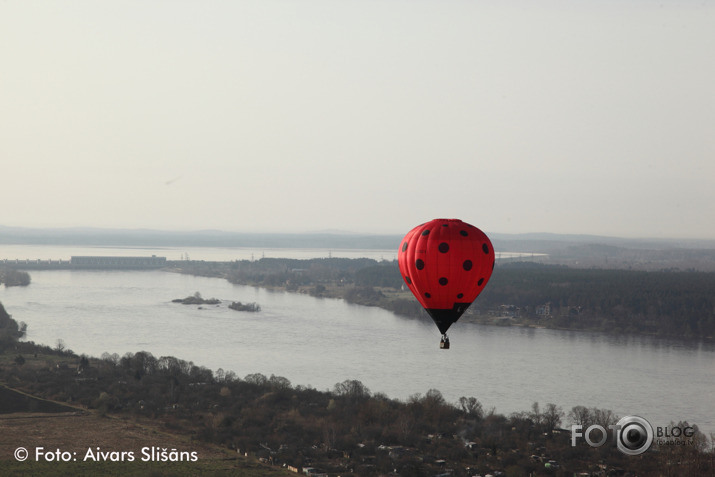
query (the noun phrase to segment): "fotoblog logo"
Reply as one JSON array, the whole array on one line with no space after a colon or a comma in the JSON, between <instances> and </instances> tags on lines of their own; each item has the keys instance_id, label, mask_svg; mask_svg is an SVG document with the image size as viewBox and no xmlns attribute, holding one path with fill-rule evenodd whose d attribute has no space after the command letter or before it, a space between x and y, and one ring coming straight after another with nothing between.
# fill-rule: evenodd
<instances>
[{"instance_id":1,"label":"fotoblog logo","mask_svg":"<svg viewBox=\"0 0 715 477\"><path fill-rule=\"evenodd\" d=\"M649 449L653 441L654 434L653 429L649 422L645 419L638 416L627 416L619 420L616 426L616 443L619 450L625 454L630 455L640 455Z\"/></svg>"},{"instance_id":2,"label":"fotoblog logo","mask_svg":"<svg viewBox=\"0 0 715 477\"><path fill-rule=\"evenodd\" d=\"M622 453L633 456L642 454L648 450L653 443L654 433L653 428L647 420L638 416L626 416L618 421L615 425L609 425L608 427L612 432L613 438L617 447ZM589 426L584 430L582 425L572 425L572 446L576 446L578 438L582 438L592 447L599 447L605 444L608 439L608 432L602 425L594 424Z\"/></svg>"}]
</instances>

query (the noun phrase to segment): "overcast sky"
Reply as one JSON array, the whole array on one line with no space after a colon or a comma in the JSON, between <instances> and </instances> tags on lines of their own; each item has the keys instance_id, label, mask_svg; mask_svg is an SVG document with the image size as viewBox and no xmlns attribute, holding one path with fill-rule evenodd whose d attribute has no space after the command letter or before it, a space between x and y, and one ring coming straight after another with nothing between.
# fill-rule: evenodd
<instances>
[{"instance_id":1,"label":"overcast sky","mask_svg":"<svg viewBox=\"0 0 715 477\"><path fill-rule=\"evenodd\" d=\"M4 0L0 10L0 225L43 227L83 226L156 229L301 232L331 229L375 233L404 233L416 225L436 217L458 217L489 232L585 233L631 237L715 237L715 0L624 1L594 0L544 1L342 0L310 1L42 1Z\"/></svg>"}]
</instances>

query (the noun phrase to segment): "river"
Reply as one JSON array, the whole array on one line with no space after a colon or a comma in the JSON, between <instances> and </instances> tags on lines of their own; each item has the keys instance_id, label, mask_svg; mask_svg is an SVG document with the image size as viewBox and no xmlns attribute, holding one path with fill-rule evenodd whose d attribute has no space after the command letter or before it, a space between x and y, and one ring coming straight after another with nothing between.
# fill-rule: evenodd
<instances>
[{"instance_id":1,"label":"river","mask_svg":"<svg viewBox=\"0 0 715 477\"><path fill-rule=\"evenodd\" d=\"M28 323L27 340L54 346L60 338L72 351L98 357L105 353L150 352L157 357L174 356L214 370L234 371L239 377L255 372L286 377L295 385L309 385L324 391L347 379L358 379L374 393L380 392L398 400L436 388L453 404L462 396L476 396L484 406L503 414L530 410L532 402L555 403L567 411L577 405L610 409L619 415L641 415L655 426L686 420L707 432L715 432L715 412L712 404L715 393L715 346L711 343L554 330L486 326L457 322L450 331L452 349L438 349L439 333L431 322L399 317L385 310L348 304L342 301L230 284L222 279L190 276L159 271L62 271L32 271L32 284L27 287L0 288L0 301L16 320ZM215 297L226 301L220 306L186 306L170 302L198 292L206 298ZM229 301L256 302L263 308L259 313L236 312L225 307Z\"/></svg>"},{"instance_id":2,"label":"river","mask_svg":"<svg viewBox=\"0 0 715 477\"><path fill-rule=\"evenodd\" d=\"M302 259L325 258L368 258L380 261L384 260L391 261L397 259L397 244L394 250L380 249L341 249L297 248L227 247L151 247L84 246L52 245L0 244L0 266L4 260L13 261L36 260L69 261L72 256L149 256L153 255L166 257L169 261L184 260L222 261L249 260L257 260L261 258L281 258ZM537 260L546 254L534 253L495 251L497 260L515 258Z\"/></svg>"}]
</instances>

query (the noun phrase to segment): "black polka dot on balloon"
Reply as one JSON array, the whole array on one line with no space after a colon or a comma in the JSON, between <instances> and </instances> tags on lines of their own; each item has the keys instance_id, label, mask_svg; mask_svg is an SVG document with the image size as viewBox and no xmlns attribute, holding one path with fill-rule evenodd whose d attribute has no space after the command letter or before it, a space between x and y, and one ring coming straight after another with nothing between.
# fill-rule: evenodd
<instances>
[{"instance_id":1,"label":"black polka dot on balloon","mask_svg":"<svg viewBox=\"0 0 715 477\"><path fill-rule=\"evenodd\" d=\"M423 236L425 236L429 235L430 231L431 230L427 229L425 230L420 234Z\"/></svg>"},{"instance_id":2,"label":"black polka dot on balloon","mask_svg":"<svg viewBox=\"0 0 715 477\"><path fill-rule=\"evenodd\" d=\"M419 259L417 259L415 263L416 268L419 270L423 270L425 265L423 260Z\"/></svg>"},{"instance_id":3,"label":"black polka dot on balloon","mask_svg":"<svg viewBox=\"0 0 715 477\"><path fill-rule=\"evenodd\" d=\"M449 244L445 242L443 242L439 244L438 248L439 252L443 253L447 253L449 250Z\"/></svg>"},{"instance_id":4,"label":"black polka dot on balloon","mask_svg":"<svg viewBox=\"0 0 715 477\"><path fill-rule=\"evenodd\" d=\"M482 286L483 282L484 282L484 278L480 278L478 281L478 286Z\"/></svg>"},{"instance_id":5,"label":"black polka dot on balloon","mask_svg":"<svg viewBox=\"0 0 715 477\"><path fill-rule=\"evenodd\" d=\"M439 284L443 286L447 285L448 283L448 279L445 277L441 277L439 280Z\"/></svg>"},{"instance_id":6,"label":"black polka dot on balloon","mask_svg":"<svg viewBox=\"0 0 715 477\"><path fill-rule=\"evenodd\" d=\"M464 295L461 293L460 292L457 296L458 299L462 299Z\"/></svg>"},{"instance_id":7,"label":"black polka dot on balloon","mask_svg":"<svg viewBox=\"0 0 715 477\"><path fill-rule=\"evenodd\" d=\"M405 252L407 250L408 246L408 242L406 242L403 244L402 251Z\"/></svg>"},{"instance_id":8,"label":"black polka dot on balloon","mask_svg":"<svg viewBox=\"0 0 715 477\"><path fill-rule=\"evenodd\" d=\"M492 270L494 270L495 265L495 261L493 261L492 266Z\"/></svg>"},{"instance_id":9,"label":"black polka dot on balloon","mask_svg":"<svg viewBox=\"0 0 715 477\"><path fill-rule=\"evenodd\" d=\"M485 242L482 247L482 251L483 250L485 254L489 254L489 248Z\"/></svg>"},{"instance_id":10,"label":"black polka dot on balloon","mask_svg":"<svg viewBox=\"0 0 715 477\"><path fill-rule=\"evenodd\" d=\"M465 260L463 263L463 269L466 271L470 271L472 268L473 264L471 260Z\"/></svg>"},{"instance_id":11,"label":"black polka dot on balloon","mask_svg":"<svg viewBox=\"0 0 715 477\"><path fill-rule=\"evenodd\" d=\"M460 235L464 236L464 237L468 236L468 232L465 230L460 230Z\"/></svg>"},{"instance_id":12,"label":"black polka dot on balloon","mask_svg":"<svg viewBox=\"0 0 715 477\"><path fill-rule=\"evenodd\" d=\"M410 277L408 276L406 276L405 279L406 283L411 284L412 284L412 281Z\"/></svg>"},{"instance_id":13,"label":"black polka dot on balloon","mask_svg":"<svg viewBox=\"0 0 715 477\"><path fill-rule=\"evenodd\" d=\"M425 294L426 299L427 298L431 298L431 294L427 292Z\"/></svg>"}]
</instances>

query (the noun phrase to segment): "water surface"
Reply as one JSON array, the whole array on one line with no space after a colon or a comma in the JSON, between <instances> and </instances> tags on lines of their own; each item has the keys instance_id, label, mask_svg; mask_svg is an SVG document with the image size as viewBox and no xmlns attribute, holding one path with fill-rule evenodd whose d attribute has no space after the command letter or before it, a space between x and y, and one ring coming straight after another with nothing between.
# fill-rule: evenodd
<instances>
[{"instance_id":1,"label":"water surface","mask_svg":"<svg viewBox=\"0 0 715 477\"><path fill-rule=\"evenodd\" d=\"M98 357L105 352L121 354L145 350L156 356L174 356L211 369L233 370L240 377L257 372L287 377L295 385L309 385L323 391L346 379L360 379L371 391L402 399L437 388L450 403L462 396L475 396L487 409L494 406L499 414L529 410L533 402L557 404L567 410L576 405L611 409L621 416L634 414L643 416L655 426L685 419L715 433L715 412L711 403L715 392L715 345L707 343L555 330L493 327L457 322L450 331L452 348L447 351L438 349L439 333L431 322L400 317L381 309L352 305L340 300L326 299L231 284L222 279L190 276L158 271L63 271L33 271L30 287L0 288L0 300L14 319L28 323L27 339L52 346L61 338L72 351ZM170 302L198 292L206 298L215 297L226 301L220 306L186 306ZM238 312L225 307L229 301L256 302L263 308L259 313Z\"/></svg>"}]
</instances>

